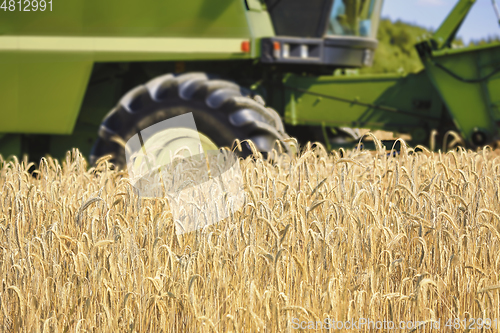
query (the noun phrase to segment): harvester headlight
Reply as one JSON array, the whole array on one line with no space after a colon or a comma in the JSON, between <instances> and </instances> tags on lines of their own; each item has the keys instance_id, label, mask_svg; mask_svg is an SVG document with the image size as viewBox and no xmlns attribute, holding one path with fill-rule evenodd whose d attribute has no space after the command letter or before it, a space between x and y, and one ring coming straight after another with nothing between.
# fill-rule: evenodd
<instances>
[{"instance_id":1,"label":"harvester headlight","mask_svg":"<svg viewBox=\"0 0 500 333\"><path fill-rule=\"evenodd\" d=\"M300 57L303 58L308 58L308 46L306 44L302 44L301 46L300 44Z\"/></svg>"},{"instance_id":2,"label":"harvester headlight","mask_svg":"<svg viewBox=\"0 0 500 333\"><path fill-rule=\"evenodd\" d=\"M283 47L282 54L283 58L289 58L290 54L290 48L289 44L285 43L284 42Z\"/></svg>"}]
</instances>

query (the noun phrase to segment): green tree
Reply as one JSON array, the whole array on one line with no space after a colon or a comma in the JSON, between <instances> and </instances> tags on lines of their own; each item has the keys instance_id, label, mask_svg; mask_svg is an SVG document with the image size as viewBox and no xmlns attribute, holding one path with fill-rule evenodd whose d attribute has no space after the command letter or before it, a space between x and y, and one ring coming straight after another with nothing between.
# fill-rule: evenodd
<instances>
[{"instance_id":1,"label":"green tree","mask_svg":"<svg viewBox=\"0 0 500 333\"><path fill-rule=\"evenodd\" d=\"M372 67L362 69L361 73L391 73L399 71L410 72L417 72L423 68L417 53L414 47L414 45L424 38L431 35L433 32L424 28L399 21L393 22L387 19L382 19L380 23L377 37L379 41L378 47L375 53L374 62Z\"/></svg>"},{"instance_id":2,"label":"green tree","mask_svg":"<svg viewBox=\"0 0 500 333\"><path fill-rule=\"evenodd\" d=\"M499 43L500 41L500 36L488 36L487 38L483 38L479 40L474 40L469 43L469 46L477 46L494 43Z\"/></svg>"},{"instance_id":3,"label":"green tree","mask_svg":"<svg viewBox=\"0 0 500 333\"><path fill-rule=\"evenodd\" d=\"M419 26L399 21L393 22L387 19L382 19L379 26L378 35L379 44L375 54L373 67L361 69L361 73L392 73L402 71L406 73L417 72L424 68L415 49L415 44L422 40L431 36L433 31L427 29ZM463 47L465 43L460 39L456 39L453 43L453 47Z\"/></svg>"}]
</instances>

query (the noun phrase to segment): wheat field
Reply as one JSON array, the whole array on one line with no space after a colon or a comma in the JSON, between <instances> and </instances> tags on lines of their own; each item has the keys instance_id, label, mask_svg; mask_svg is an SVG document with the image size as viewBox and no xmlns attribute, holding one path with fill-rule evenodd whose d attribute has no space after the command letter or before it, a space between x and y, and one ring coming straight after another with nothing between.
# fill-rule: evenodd
<instances>
[{"instance_id":1,"label":"wheat field","mask_svg":"<svg viewBox=\"0 0 500 333\"><path fill-rule=\"evenodd\" d=\"M464 322L482 322L482 332L498 331L496 327L486 328L486 317L493 321L500 318L500 154L488 148L475 152L462 149L445 153L432 153L423 148L418 152L404 145L400 154L392 157L378 142L377 151L334 151L327 153L322 146L307 146L295 157L284 155L272 161L261 158L247 158L240 163L245 181L246 201L241 211L216 224L188 234L176 235L167 199L140 199L124 172L112 170L107 159L101 159L95 168L90 168L77 150L68 153L64 162L43 158L34 178L28 171L30 164L14 159L0 162L0 332L288 332L311 331L311 323L324 323L326 318L345 323L367 318L376 321L413 322L414 328L394 328L394 332L466 331ZM389 331L366 325L350 331ZM445 327L447 320L461 320L461 328ZM440 330L431 327L438 321Z\"/></svg>"}]
</instances>

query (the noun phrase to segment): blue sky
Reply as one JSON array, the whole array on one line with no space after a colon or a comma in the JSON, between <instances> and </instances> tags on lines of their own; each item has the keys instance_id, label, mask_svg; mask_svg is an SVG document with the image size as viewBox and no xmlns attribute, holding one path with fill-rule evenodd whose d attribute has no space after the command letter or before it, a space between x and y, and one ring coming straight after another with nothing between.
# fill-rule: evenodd
<instances>
[{"instance_id":1,"label":"blue sky","mask_svg":"<svg viewBox=\"0 0 500 333\"><path fill-rule=\"evenodd\" d=\"M384 0L384 4L382 10L382 17L387 17L393 20L401 19L403 21L420 25L429 28L436 29L452 9L459 0ZM500 36L500 26L496 17L492 4L492 0L477 0L457 35L462 38L466 44L472 39L479 39L496 35ZM500 9L500 0L496 1Z\"/></svg>"}]
</instances>

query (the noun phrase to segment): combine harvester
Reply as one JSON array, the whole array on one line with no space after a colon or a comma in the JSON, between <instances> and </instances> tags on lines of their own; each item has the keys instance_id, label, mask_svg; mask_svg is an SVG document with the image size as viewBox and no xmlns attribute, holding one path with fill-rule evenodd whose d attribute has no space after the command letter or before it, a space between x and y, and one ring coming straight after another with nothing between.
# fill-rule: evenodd
<instances>
[{"instance_id":1,"label":"combine harvester","mask_svg":"<svg viewBox=\"0 0 500 333\"><path fill-rule=\"evenodd\" d=\"M0 0L0 152L3 156L28 154L33 161L48 153L61 159L70 148L77 147L94 162L100 157L112 153L116 165L125 166L124 145L132 136L156 123L187 113L193 114L199 136L205 148L232 146L235 140L251 140L261 152L270 152L279 139L285 150L293 150L288 139L289 134L302 140L322 141L329 148L335 147L340 136L356 136L351 127L410 134L410 145L429 145L432 131L438 130L438 146L449 129L458 132L466 146L474 149L499 140L500 109L500 44L460 48L450 47L456 33L475 1L460 0L435 33L415 46L425 69L416 74L372 75L349 75L348 69L371 65L377 44L376 35L383 0L192 0L188 2L147 0L140 1L116 0L102 1ZM249 146L243 143L241 156L250 154ZM171 128L166 130L181 134L183 129Z\"/></svg>"}]
</instances>

